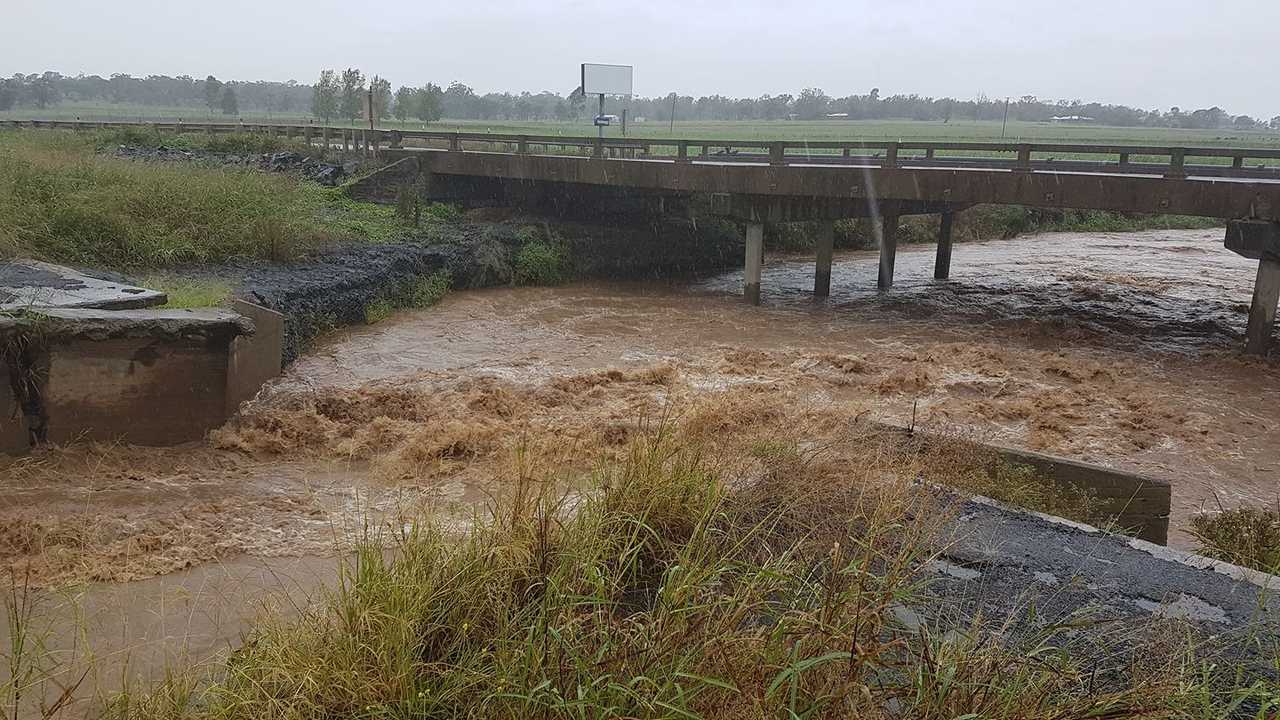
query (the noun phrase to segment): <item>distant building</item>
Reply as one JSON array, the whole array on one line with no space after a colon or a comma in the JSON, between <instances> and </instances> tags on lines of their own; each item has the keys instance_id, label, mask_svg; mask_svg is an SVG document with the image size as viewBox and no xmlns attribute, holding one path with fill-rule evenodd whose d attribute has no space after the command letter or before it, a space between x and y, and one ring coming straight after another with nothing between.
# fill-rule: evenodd
<instances>
[{"instance_id":1,"label":"distant building","mask_svg":"<svg viewBox=\"0 0 1280 720\"><path fill-rule=\"evenodd\" d=\"M825 115L826 118L831 119L845 119L849 117L849 113L845 112L840 112L838 113L829 113Z\"/></svg>"},{"instance_id":2,"label":"distant building","mask_svg":"<svg viewBox=\"0 0 1280 720\"><path fill-rule=\"evenodd\" d=\"M1075 115L1069 116L1055 116L1051 118L1051 121L1057 123L1081 122L1082 123L1093 122L1095 119L1091 117Z\"/></svg>"}]
</instances>

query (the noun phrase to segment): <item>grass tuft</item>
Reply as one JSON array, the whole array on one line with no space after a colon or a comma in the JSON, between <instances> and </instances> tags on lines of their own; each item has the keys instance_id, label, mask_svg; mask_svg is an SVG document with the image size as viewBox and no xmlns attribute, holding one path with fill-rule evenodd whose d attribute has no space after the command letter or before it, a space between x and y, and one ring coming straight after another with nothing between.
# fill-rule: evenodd
<instances>
[{"instance_id":1,"label":"grass tuft","mask_svg":"<svg viewBox=\"0 0 1280 720\"><path fill-rule=\"evenodd\" d=\"M1197 515L1191 519L1192 531L1201 545L1201 552L1208 556L1235 564L1275 574L1280 574L1280 501L1273 507L1244 506L1215 513Z\"/></svg>"}]
</instances>

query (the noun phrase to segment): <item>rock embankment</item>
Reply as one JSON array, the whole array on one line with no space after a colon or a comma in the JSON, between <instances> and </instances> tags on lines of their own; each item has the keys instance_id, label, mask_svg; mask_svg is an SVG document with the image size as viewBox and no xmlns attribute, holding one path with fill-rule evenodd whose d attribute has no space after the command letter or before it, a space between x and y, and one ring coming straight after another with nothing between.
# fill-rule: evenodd
<instances>
[{"instance_id":1,"label":"rock embankment","mask_svg":"<svg viewBox=\"0 0 1280 720\"><path fill-rule=\"evenodd\" d=\"M163 145L155 147L144 147L129 145L120 145L112 153L113 157L142 161L177 162L201 162L206 164L257 169L265 171L293 173L326 186L337 186L358 169L355 163L340 164L328 162L303 154L290 151L239 154L169 147Z\"/></svg>"}]
</instances>

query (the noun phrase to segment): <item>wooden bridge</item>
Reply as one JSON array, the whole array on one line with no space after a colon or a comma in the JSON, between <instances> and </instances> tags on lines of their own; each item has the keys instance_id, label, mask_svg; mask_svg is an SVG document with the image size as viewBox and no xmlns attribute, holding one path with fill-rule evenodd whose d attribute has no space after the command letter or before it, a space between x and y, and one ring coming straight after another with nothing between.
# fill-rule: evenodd
<instances>
[{"instance_id":1,"label":"wooden bridge","mask_svg":"<svg viewBox=\"0 0 1280 720\"><path fill-rule=\"evenodd\" d=\"M1227 225L1225 247L1259 262L1245 349L1258 354L1268 350L1280 292L1280 149L1065 144L946 142L776 141L766 140L613 138L368 129L320 126L213 123L143 123L160 132L265 133L293 138L326 148L356 150L401 162L388 177L465 178L489 182L499 192L527 193L530 188L553 187L563 192L602 186L655 197L707 195L714 212L746 223L745 294L750 302L759 302L764 222L819 221L815 295L829 294L834 220L864 216L878 220L881 234L879 288L892 287L899 221L902 215L935 213L941 215L934 277L949 277L954 214L977 204L1004 204L1056 209L1085 209L1219 218ZM72 121L2 121L0 126L81 129L139 125Z\"/></svg>"}]
</instances>

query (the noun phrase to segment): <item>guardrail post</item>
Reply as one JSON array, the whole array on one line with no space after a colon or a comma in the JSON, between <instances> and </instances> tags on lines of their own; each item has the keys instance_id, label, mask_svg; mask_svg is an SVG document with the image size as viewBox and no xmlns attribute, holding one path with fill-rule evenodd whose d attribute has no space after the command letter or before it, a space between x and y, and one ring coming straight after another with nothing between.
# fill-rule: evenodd
<instances>
[{"instance_id":1,"label":"guardrail post","mask_svg":"<svg viewBox=\"0 0 1280 720\"><path fill-rule=\"evenodd\" d=\"M786 165L786 160L785 152L786 148L786 143L782 142L774 142L769 144L770 165Z\"/></svg>"},{"instance_id":2,"label":"guardrail post","mask_svg":"<svg viewBox=\"0 0 1280 720\"><path fill-rule=\"evenodd\" d=\"M1233 169L1242 169L1244 164L1245 156L1233 156Z\"/></svg>"},{"instance_id":3,"label":"guardrail post","mask_svg":"<svg viewBox=\"0 0 1280 720\"><path fill-rule=\"evenodd\" d=\"M600 159L604 157L604 152L605 150L602 139L598 137L594 139L592 146L592 152L591 157L594 159Z\"/></svg>"},{"instance_id":4,"label":"guardrail post","mask_svg":"<svg viewBox=\"0 0 1280 720\"><path fill-rule=\"evenodd\" d=\"M1032 168L1031 161L1031 155L1032 153L1030 144L1019 145L1017 162L1015 168L1015 172L1031 172Z\"/></svg>"},{"instance_id":5,"label":"guardrail post","mask_svg":"<svg viewBox=\"0 0 1280 720\"><path fill-rule=\"evenodd\" d=\"M1175 148L1171 150L1171 156L1169 168L1165 175L1166 178L1173 179L1183 179L1187 177L1187 173L1185 167L1185 149L1181 148Z\"/></svg>"},{"instance_id":6,"label":"guardrail post","mask_svg":"<svg viewBox=\"0 0 1280 720\"><path fill-rule=\"evenodd\" d=\"M1124 152L1126 153L1120 153L1119 160L1119 165L1123 168L1127 167L1130 163L1130 153Z\"/></svg>"},{"instance_id":7,"label":"guardrail post","mask_svg":"<svg viewBox=\"0 0 1280 720\"><path fill-rule=\"evenodd\" d=\"M899 146L897 142L891 142L886 149L883 165L883 167L890 168L896 167L898 163L898 156Z\"/></svg>"},{"instance_id":8,"label":"guardrail post","mask_svg":"<svg viewBox=\"0 0 1280 720\"><path fill-rule=\"evenodd\" d=\"M847 158L851 157L851 148L847 146L842 149L842 157Z\"/></svg>"},{"instance_id":9,"label":"guardrail post","mask_svg":"<svg viewBox=\"0 0 1280 720\"><path fill-rule=\"evenodd\" d=\"M690 162L690 159L688 155L688 142L683 140L678 142L677 149L677 162L682 163Z\"/></svg>"},{"instance_id":10,"label":"guardrail post","mask_svg":"<svg viewBox=\"0 0 1280 720\"><path fill-rule=\"evenodd\" d=\"M461 140L457 132L449 135L449 152L461 152Z\"/></svg>"},{"instance_id":11,"label":"guardrail post","mask_svg":"<svg viewBox=\"0 0 1280 720\"><path fill-rule=\"evenodd\" d=\"M518 154L528 154L529 150L528 136L522 135L518 137L517 150Z\"/></svg>"}]
</instances>

